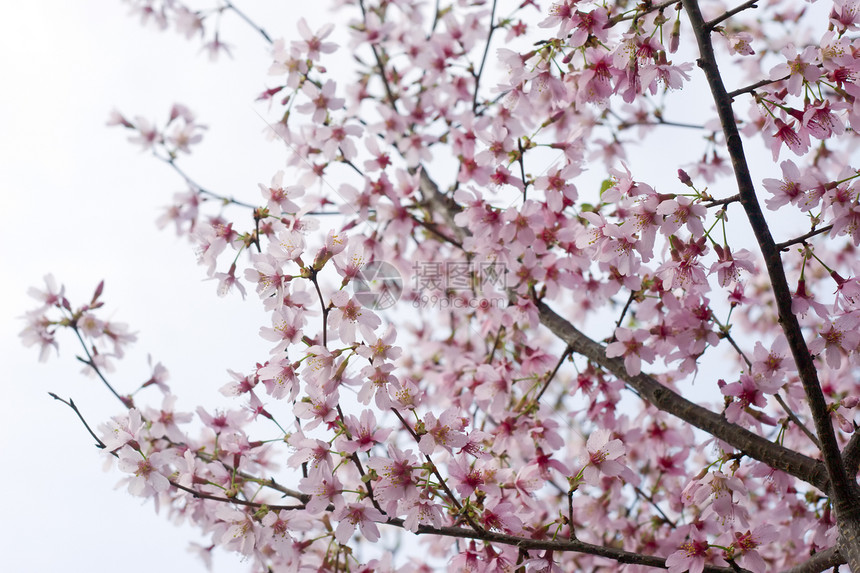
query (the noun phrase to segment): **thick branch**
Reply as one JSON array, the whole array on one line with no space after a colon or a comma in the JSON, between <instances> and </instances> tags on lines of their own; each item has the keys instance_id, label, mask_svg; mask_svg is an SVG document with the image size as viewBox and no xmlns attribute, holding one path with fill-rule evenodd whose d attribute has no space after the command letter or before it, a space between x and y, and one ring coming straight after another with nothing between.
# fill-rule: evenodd
<instances>
[{"instance_id":1,"label":"thick branch","mask_svg":"<svg viewBox=\"0 0 860 573\"><path fill-rule=\"evenodd\" d=\"M855 431L848 443L842 451L843 461L850 476L856 479L858 471L858 465L860 465L860 432Z\"/></svg>"},{"instance_id":2,"label":"thick branch","mask_svg":"<svg viewBox=\"0 0 860 573\"><path fill-rule=\"evenodd\" d=\"M842 558L836 547L832 547L814 554L806 562L783 571L782 573L819 573L828 569L845 563L845 559Z\"/></svg>"},{"instance_id":3,"label":"thick branch","mask_svg":"<svg viewBox=\"0 0 860 573\"><path fill-rule=\"evenodd\" d=\"M773 443L735 424L731 424L723 417L686 399L648 375L642 374L635 376L629 375L622 361L616 358L607 358L604 346L589 338L542 302L537 302L536 306L542 323L577 352L623 380L657 408L687 422L736 448L748 456L814 485L823 491L828 491L828 482L825 469L821 463L801 454Z\"/></svg>"}]
</instances>

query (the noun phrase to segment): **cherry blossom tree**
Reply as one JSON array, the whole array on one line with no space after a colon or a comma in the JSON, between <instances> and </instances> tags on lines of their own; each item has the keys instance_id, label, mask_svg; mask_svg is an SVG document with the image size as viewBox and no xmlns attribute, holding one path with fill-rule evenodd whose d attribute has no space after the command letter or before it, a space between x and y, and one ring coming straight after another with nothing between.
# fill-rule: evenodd
<instances>
[{"instance_id":1,"label":"cherry blossom tree","mask_svg":"<svg viewBox=\"0 0 860 573\"><path fill-rule=\"evenodd\" d=\"M132 10L147 24L185 34L215 59L238 49L219 36L220 18L240 18L271 47L270 87L258 96L271 141L285 150L283 172L251 174L260 185L235 196L205 184L206 173L187 173L180 163L206 133L191 108L177 103L160 124L116 110L109 121L174 171L185 187L157 223L188 238L219 295L253 298L271 317L259 330L260 360L241 372L227 371L220 392L233 400L228 410L175 411L176 396L188 389L157 362L135 387L122 386L109 374L135 337L126 326L103 316L103 282L88 301L72 301L53 276L31 291L39 306L27 314L22 340L47 360L64 334L79 344L80 360L121 403L120 413L101 425L89 421L74 400L51 394L74 411L129 489L210 535L211 547L239 553L258 571L647 571L860 571L860 438L856 432L860 397L860 196L856 130L860 129L860 6L854 0L769 1L578 2L574 0L362 0L337 2L335 23L315 29L301 19L279 39L230 0L200 9L176 0L130 0ZM676 130L696 130L704 145L691 156L671 147ZM636 174L638 154L650 155L648 175Z\"/></svg>"}]
</instances>

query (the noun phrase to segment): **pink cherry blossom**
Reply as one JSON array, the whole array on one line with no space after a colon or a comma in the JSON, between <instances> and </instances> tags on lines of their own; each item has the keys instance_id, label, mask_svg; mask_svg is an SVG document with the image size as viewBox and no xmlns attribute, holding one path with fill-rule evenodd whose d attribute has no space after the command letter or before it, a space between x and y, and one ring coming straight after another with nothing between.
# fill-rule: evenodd
<instances>
[{"instance_id":1,"label":"pink cherry blossom","mask_svg":"<svg viewBox=\"0 0 860 573\"><path fill-rule=\"evenodd\" d=\"M860 127L860 57L856 1L839 0L824 8L789 0L736 7L697 2L600 4L560 0L421 2L417 0L338 0L316 30L303 19L256 20L260 11L228 1L193 8L178 0L131 0L132 13L159 28L175 30L214 57L226 52L262 77L245 91L260 102L263 132L282 165L235 184L216 168L256 169L257 150L240 141L217 165L187 156L202 146L203 123L189 105L173 104L159 120L114 110L107 123L172 171L180 187L156 221L190 241L208 288L221 296L253 286L257 296L219 304L241 304L250 329L209 313L204 322L173 313L145 340L180 340L189 361L195 358L194 340L239 338L204 357L228 371L195 385L154 358L136 371L131 329L114 319L102 282L83 297L48 276L23 314L21 340L45 357L61 345L91 378L50 396L90 432L129 492L209 536L200 556L227 549L254 571L589 571L662 567L672 572L743 568L754 573L812 569L821 559L838 568L852 542L844 507L856 506L850 463L855 456L860 354L860 229L855 135ZM89 392L106 391L123 409L106 423L90 422ZM368 308L366 270L384 267L392 300ZM15 246L39 257L36 238L51 235L33 208ZM135 236L131 253L142 288L168 271L146 267L148 242ZM128 241L82 226L81 236L96 237L80 250L87 272L103 246ZM155 290L180 300L182 277L171 271ZM214 411L200 406L198 390L233 403ZM132 206L109 214L114 224L146 211ZM224 90L245 81L225 68ZM252 353L232 365L227 347ZM195 294L188 313L208 300ZM335 57L339 37L350 49ZM776 164L785 147L792 157Z\"/></svg>"},{"instance_id":2,"label":"pink cherry blossom","mask_svg":"<svg viewBox=\"0 0 860 573\"><path fill-rule=\"evenodd\" d=\"M682 543L679 549L668 557L666 563L669 573L702 573L706 560L709 554L709 544L701 538L693 538Z\"/></svg>"},{"instance_id":3,"label":"pink cherry blossom","mask_svg":"<svg viewBox=\"0 0 860 573\"><path fill-rule=\"evenodd\" d=\"M170 486L168 479L161 473L163 466L167 463L166 455L159 452L152 453L148 457L144 457L142 453L133 449L126 444L118 451L119 459L118 466L121 471L133 474L129 481L128 490L132 495L145 496L151 491L160 493L166 491Z\"/></svg>"},{"instance_id":4,"label":"pink cherry blossom","mask_svg":"<svg viewBox=\"0 0 860 573\"><path fill-rule=\"evenodd\" d=\"M329 325L332 329L336 329L342 341L346 343L352 343L356 341L356 328L361 333L365 340L371 340L375 338L373 331L381 324L381 320L369 309L364 307L349 295L348 291L340 290L331 297L332 310L329 315Z\"/></svg>"},{"instance_id":5,"label":"pink cherry blossom","mask_svg":"<svg viewBox=\"0 0 860 573\"><path fill-rule=\"evenodd\" d=\"M315 60L319 58L321 53L332 53L337 50L337 45L331 42L323 42L332 32L335 27L331 24L327 24L315 33L311 31L304 18L300 18L297 23L298 29L303 41L293 42L293 46L302 52L306 53L308 59Z\"/></svg>"},{"instance_id":6,"label":"pink cherry blossom","mask_svg":"<svg viewBox=\"0 0 860 573\"><path fill-rule=\"evenodd\" d=\"M314 86L312 83L304 83L303 93L310 101L297 106L296 110L302 113L312 113L312 120L316 122L322 122L326 117L329 111L340 109L344 104L344 99L335 97L336 84L330 80L321 87Z\"/></svg>"},{"instance_id":7,"label":"pink cherry blossom","mask_svg":"<svg viewBox=\"0 0 860 573\"><path fill-rule=\"evenodd\" d=\"M735 532L735 539L731 546L740 556L740 561L741 565L749 569L755 573L763 573L767 571L768 565L756 549L758 546L774 541L779 537L776 528L769 524L761 524L751 531L749 530L743 533Z\"/></svg>"},{"instance_id":8,"label":"pink cherry blossom","mask_svg":"<svg viewBox=\"0 0 860 573\"><path fill-rule=\"evenodd\" d=\"M589 437L586 444L586 451L580 454L580 463L584 465L583 474L584 482L594 485L598 484L600 475L617 476L623 473L628 468L617 460L625 454L625 449L620 439L614 439L610 440L611 432L605 429L596 429Z\"/></svg>"},{"instance_id":9,"label":"pink cherry blossom","mask_svg":"<svg viewBox=\"0 0 860 573\"><path fill-rule=\"evenodd\" d=\"M358 526L361 533L368 541L373 542L377 541L380 536L379 530L375 522L383 521L384 517L382 513L372 507L359 503L350 503L334 511L333 518L339 521L335 534L338 542L342 544L346 544Z\"/></svg>"},{"instance_id":10,"label":"pink cherry blossom","mask_svg":"<svg viewBox=\"0 0 860 573\"><path fill-rule=\"evenodd\" d=\"M850 353L856 350L860 342L860 333L857 328L860 324L860 314L853 312L839 316L821 329L818 337L809 342L809 351L814 354L824 353L828 365L835 369L840 368L843 352Z\"/></svg>"},{"instance_id":11,"label":"pink cherry blossom","mask_svg":"<svg viewBox=\"0 0 860 573\"><path fill-rule=\"evenodd\" d=\"M625 367L628 373L633 376L638 375L641 371L641 361L644 360L649 363L653 362L656 356L655 352L643 344L650 336L649 332L642 330L632 330L622 327L615 330L616 341L609 344L606 350L607 356L612 357L622 356L624 359Z\"/></svg>"}]
</instances>

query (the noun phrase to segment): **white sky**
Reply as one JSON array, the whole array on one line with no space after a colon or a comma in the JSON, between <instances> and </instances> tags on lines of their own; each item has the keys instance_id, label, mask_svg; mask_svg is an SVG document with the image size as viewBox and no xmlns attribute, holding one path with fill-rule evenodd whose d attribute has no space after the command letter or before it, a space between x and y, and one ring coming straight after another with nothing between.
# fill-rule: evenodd
<instances>
[{"instance_id":1,"label":"white sky","mask_svg":"<svg viewBox=\"0 0 860 573\"><path fill-rule=\"evenodd\" d=\"M94 426L123 409L95 380L81 376L73 339L61 339L61 355L44 364L37 363L38 350L21 348L17 335L24 323L17 318L33 305L25 290L50 272L66 284L73 303L89 297L99 280L106 279L106 300L115 319L130 323L140 339L112 378L122 393L148 378L146 352L169 367L182 409L193 410L195 398L207 404L228 404L216 391L227 380L226 367L245 372L267 350L257 332L264 319L257 303L217 299L213 282L203 283L189 244L155 228L153 222L183 184L167 167L127 142L124 130L104 126L111 108L163 122L173 102L186 103L209 128L199 152L183 164L204 186L255 199L258 182L267 182L283 164L283 147L267 143L261 135L265 126L253 110L253 98L264 89L269 58L266 44L233 16L225 15L221 39L235 45L233 58L210 64L198 46L173 32L141 27L119 0L96 2L42 0L6 6L0 24L0 216L0 262L6 279L0 282L0 340L4 369L0 410L0 466L4 474L4 501L0 516L0 569L8 571L203 571L202 561L186 551L189 539L202 540L195 530L175 527L123 490L113 490L120 473L101 471L101 456L71 410L47 396L48 391L73 398ZM247 0L239 5L261 22L274 37L293 33L303 3ZM215 572L244 570L233 554L216 561Z\"/></svg>"}]
</instances>

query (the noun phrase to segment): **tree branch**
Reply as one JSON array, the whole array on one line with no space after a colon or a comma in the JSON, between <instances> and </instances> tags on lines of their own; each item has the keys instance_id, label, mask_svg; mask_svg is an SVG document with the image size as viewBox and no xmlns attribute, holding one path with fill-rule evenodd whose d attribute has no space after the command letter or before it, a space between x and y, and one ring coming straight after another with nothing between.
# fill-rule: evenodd
<instances>
[{"instance_id":1,"label":"tree branch","mask_svg":"<svg viewBox=\"0 0 860 573\"><path fill-rule=\"evenodd\" d=\"M808 429L791 409L778 392L774 396L777 401L786 413L791 421L811 440L813 444L820 448L820 444L816 436Z\"/></svg>"},{"instance_id":2,"label":"tree branch","mask_svg":"<svg viewBox=\"0 0 860 573\"><path fill-rule=\"evenodd\" d=\"M155 157L161 160L170 166L176 173L180 175L191 188L198 193L214 198L226 204L234 204L238 206L244 207L254 210L256 206L239 201L231 197L227 197L211 191L201 186L195 181L183 170L177 165L174 158L167 159L155 153Z\"/></svg>"},{"instance_id":3,"label":"tree branch","mask_svg":"<svg viewBox=\"0 0 860 573\"><path fill-rule=\"evenodd\" d=\"M537 302L536 306L542 323L577 352L623 380L656 407L696 427L729 444L750 457L805 481L826 492L829 486L825 470L821 463L806 456L773 443L735 424L731 424L723 417L684 398L646 374L630 376L621 360L607 357L604 346L589 338L542 302Z\"/></svg>"},{"instance_id":4,"label":"tree branch","mask_svg":"<svg viewBox=\"0 0 860 573\"><path fill-rule=\"evenodd\" d=\"M727 93L728 98L733 100L736 97L745 93L749 93L754 91L758 88L767 85L778 82L783 81L789 78L791 76L786 76L781 78L775 79L765 79L745 87Z\"/></svg>"},{"instance_id":5,"label":"tree branch","mask_svg":"<svg viewBox=\"0 0 860 573\"><path fill-rule=\"evenodd\" d=\"M570 552L575 552L609 558L619 563L642 565L667 569L665 558L640 554L616 548L587 543L577 540L535 539L521 537L489 531L478 532L472 529L461 527L435 527L420 525L416 533L481 540L487 542L514 546L526 550L540 550ZM710 573L734 573L738 571L750 573L745 569L705 565L704 571ZM388 524L403 527L403 520L399 518L387 520Z\"/></svg>"},{"instance_id":6,"label":"tree branch","mask_svg":"<svg viewBox=\"0 0 860 573\"><path fill-rule=\"evenodd\" d=\"M535 398L535 402L539 402L546 390L564 362L571 353L571 347L566 347L553 370L548 374L540 390Z\"/></svg>"},{"instance_id":7,"label":"tree branch","mask_svg":"<svg viewBox=\"0 0 860 573\"><path fill-rule=\"evenodd\" d=\"M241 11L229 0L225 0L225 7L231 10L244 21L258 32L270 45L273 41L266 31L249 18L248 16Z\"/></svg>"},{"instance_id":8,"label":"tree branch","mask_svg":"<svg viewBox=\"0 0 860 573\"><path fill-rule=\"evenodd\" d=\"M675 4L679 3L679 0L667 0L657 4L653 4L649 7L640 11L637 10L635 14L619 15L611 18L605 27L608 28L612 27L619 22L627 20L637 20L643 16L651 12L664 10L666 8Z\"/></svg>"},{"instance_id":9,"label":"tree branch","mask_svg":"<svg viewBox=\"0 0 860 573\"><path fill-rule=\"evenodd\" d=\"M725 206L735 202L738 202L740 199L739 195L736 194L729 197L721 199L714 199L705 203L705 207L709 208L717 206Z\"/></svg>"},{"instance_id":10,"label":"tree branch","mask_svg":"<svg viewBox=\"0 0 860 573\"><path fill-rule=\"evenodd\" d=\"M90 351L79 330L76 324L69 325L81 344L87 358L85 359L78 356L77 359L92 369L97 376L114 396L127 408L133 407L133 401L131 396L121 396L108 381L94 360L94 356Z\"/></svg>"},{"instance_id":11,"label":"tree branch","mask_svg":"<svg viewBox=\"0 0 860 573\"><path fill-rule=\"evenodd\" d=\"M646 555L614 548L591 544L574 539L563 541L547 539L532 539L488 531L475 524L470 516L465 516L472 528L453 526L433 527L420 524L416 533L480 540L488 542L515 546L524 550L541 550L575 552L609 558L621 563L666 568L665 559L660 557ZM247 478L297 498L303 503L296 505L278 505L224 497L206 493L184 486L173 480L168 480L172 487L185 492L196 498L256 508L267 507L274 510L303 510L310 496L279 487L273 480L263 482L239 472L240 477ZM105 445L91 429L71 399L67 401L50 392L53 398L62 402L72 408L90 433L97 442L97 447L104 449ZM732 573L739 570L745 573L750 573L745 570L706 565L704 571L710 573ZM381 523L404 528L404 520L400 518L390 518ZM411 427L402 419L396 409L392 409L407 429L412 432ZM461 507L452 493L444 486L454 504ZM444 485L444 480L430 460L434 472ZM812 573L812 569L795 571L790 573ZM330 511L335 509L331 506L326 510Z\"/></svg>"},{"instance_id":12,"label":"tree branch","mask_svg":"<svg viewBox=\"0 0 860 573\"><path fill-rule=\"evenodd\" d=\"M478 71L474 74L475 86L473 95L472 108L473 113L477 110L478 102L478 96L480 81L483 73L493 34L496 29L494 22L495 14L497 6L497 0L493 0L490 17L489 28L482 58Z\"/></svg>"},{"instance_id":13,"label":"tree branch","mask_svg":"<svg viewBox=\"0 0 860 573\"><path fill-rule=\"evenodd\" d=\"M803 235L787 241L777 244L776 247L779 251L786 251L791 245L803 243L809 238L828 232L832 229L832 225L828 225L828 226L813 230Z\"/></svg>"},{"instance_id":14,"label":"tree branch","mask_svg":"<svg viewBox=\"0 0 860 573\"><path fill-rule=\"evenodd\" d=\"M61 398L53 392L49 392L49 395L53 398L69 406L76 414L85 427L88 432L96 441L96 447L100 449L104 449L107 447L104 443L93 431L71 398L67 401Z\"/></svg>"},{"instance_id":15,"label":"tree branch","mask_svg":"<svg viewBox=\"0 0 860 573\"><path fill-rule=\"evenodd\" d=\"M725 89L711 42L709 29L703 19L697 0L682 0L694 31L700 52L699 65L706 75L720 119L743 207L755 235L764 259L776 303L780 323L792 352L811 412L830 484L830 493L834 502L840 533L848 545L847 559L854 573L860 573L860 505L853 492L839 449L828 408L818 378L816 368L803 336L799 323L791 308L792 298L783 267L781 258L759 204L732 108L732 101Z\"/></svg>"},{"instance_id":16,"label":"tree branch","mask_svg":"<svg viewBox=\"0 0 860 573\"><path fill-rule=\"evenodd\" d=\"M379 71L379 76L383 83L390 105L396 110L395 104L396 100L394 96L387 78L382 60L375 44L370 43L370 46ZM363 0L359 0L359 5L366 26L366 8Z\"/></svg>"},{"instance_id":17,"label":"tree branch","mask_svg":"<svg viewBox=\"0 0 860 573\"><path fill-rule=\"evenodd\" d=\"M855 431L848 443L842 451L843 460L847 470L852 478L856 479L858 471L858 465L860 465L860 432Z\"/></svg>"},{"instance_id":18,"label":"tree branch","mask_svg":"<svg viewBox=\"0 0 860 573\"><path fill-rule=\"evenodd\" d=\"M757 8L756 4L760 0L748 0L748 1L733 9L726 12L720 16L706 23L705 25L708 29L712 30L720 23L730 18L736 14L741 12L750 8Z\"/></svg>"},{"instance_id":19,"label":"tree branch","mask_svg":"<svg viewBox=\"0 0 860 573\"><path fill-rule=\"evenodd\" d=\"M305 504L295 505L279 505L249 501L244 500L237 498L228 498L205 493L189 487L184 486L173 480L168 480L171 485L175 488L190 494L196 498L245 506L247 507L260 508L264 506L270 509L277 510L298 510L305 509Z\"/></svg>"},{"instance_id":20,"label":"tree branch","mask_svg":"<svg viewBox=\"0 0 860 573\"><path fill-rule=\"evenodd\" d=\"M813 555L805 562L785 570L781 573L819 573L825 570L845 563L845 559L842 558L836 547L832 547L825 550L818 552Z\"/></svg>"}]
</instances>

